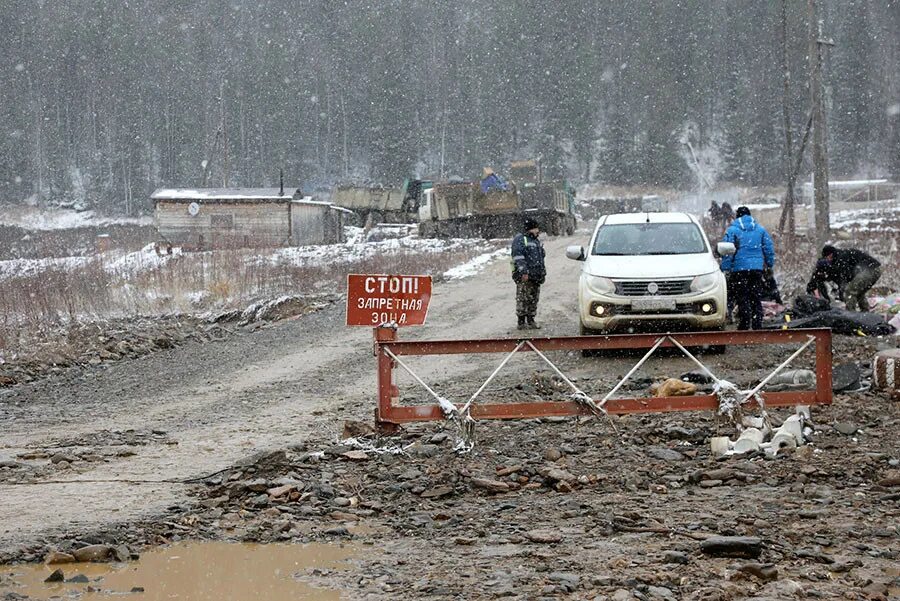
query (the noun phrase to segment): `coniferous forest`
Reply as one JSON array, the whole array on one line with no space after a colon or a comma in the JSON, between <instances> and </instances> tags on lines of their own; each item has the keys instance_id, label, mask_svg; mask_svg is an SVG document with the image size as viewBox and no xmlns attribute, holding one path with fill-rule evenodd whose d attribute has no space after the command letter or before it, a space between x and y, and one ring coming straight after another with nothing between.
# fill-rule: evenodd
<instances>
[{"instance_id":1,"label":"coniferous forest","mask_svg":"<svg viewBox=\"0 0 900 601\"><path fill-rule=\"evenodd\" d=\"M554 0L377 0L193 0L0 0L0 200L74 203L114 214L146 211L148 193L158 186L276 186L281 168L287 183L312 191L343 182L396 184L409 175L474 177L485 164L501 168L510 160L540 155L549 174L574 180L694 188L699 184L695 165L701 165L706 186L720 181L752 185L784 184L782 0ZM832 177L900 177L900 0L818 0L825 35L834 41L824 65ZM789 106L795 141L800 138L809 113L807 0L787 0L787 61L791 77Z\"/></svg>"}]
</instances>

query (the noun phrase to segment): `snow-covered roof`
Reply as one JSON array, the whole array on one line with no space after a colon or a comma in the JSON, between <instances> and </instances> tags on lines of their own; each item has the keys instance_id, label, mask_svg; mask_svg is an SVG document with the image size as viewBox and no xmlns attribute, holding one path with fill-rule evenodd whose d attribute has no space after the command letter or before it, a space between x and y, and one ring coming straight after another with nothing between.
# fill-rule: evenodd
<instances>
[{"instance_id":1,"label":"snow-covered roof","mask_svg":"<svg viewBox=\"0 0 900 601\"><path fill-rule=\"evenodd\" d=\"M872 179L868 180L852 180L834 181L836 180L829 181L829 188L850 188L884 184L888 183L888 179ZM803 185L810 188L814 185L810 182L807 182Z\"/></svg>"},{"instance_id":2,"label":"snow-covered roof","mask_svg":"<svg viewBox=\"0 0 900 601\"><path fill-rule=\"evenodd\" d=\"M353 211L342 207L337 206L330 202L313 200L311 196L306 196L300 199L294 198L291 202L295 204L307 205L324 206L339 211L353 215Z\"/></svg>"},{"instance_id":3,"label":"snow-covered roof","mask_svg":"<svg viewBox=\"0 0 900 601\"><path fill-rule=\"evenodd\" d=\"M177 189L158 189L150 195L152 200L166 200L200 202L207 201L278 201L283 202L290 201L299 190L285 189L282 195L279 188L236 188L232 189L214 188L185 189L179 188Z\"/></svg>"}]
</instances>

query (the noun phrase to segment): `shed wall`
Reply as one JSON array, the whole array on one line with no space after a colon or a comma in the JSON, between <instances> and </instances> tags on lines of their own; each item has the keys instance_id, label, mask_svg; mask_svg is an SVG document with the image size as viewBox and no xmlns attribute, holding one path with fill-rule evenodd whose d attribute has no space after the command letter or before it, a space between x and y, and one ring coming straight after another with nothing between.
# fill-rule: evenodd
<instances>
[{"instance_id":1,"label":"shed wall","mask_svg":"<svg viewBox=\"0 0 900 601\"><path fill-rule=\"evenodd\" d=\"M313 205L294 202L291 206L292 219L292 244L299 246L319 244L332 244L344 241L343 230L346 213L325 205Z\"/></svg>"},{"instance_id":2,"label":"shed wall","mask_svg":"<svg viewBox=\"0 0 900 601\"><path fill-rule=\"evenodd\" d=\"M281 203L202 203L198 214L192 217L188 210L188 203L159 200L156 204L156 219L161 237L172 244L188 248L261 247L283 246L289 243L290 229L289 202Z\"/></svg>"}]
</instances>

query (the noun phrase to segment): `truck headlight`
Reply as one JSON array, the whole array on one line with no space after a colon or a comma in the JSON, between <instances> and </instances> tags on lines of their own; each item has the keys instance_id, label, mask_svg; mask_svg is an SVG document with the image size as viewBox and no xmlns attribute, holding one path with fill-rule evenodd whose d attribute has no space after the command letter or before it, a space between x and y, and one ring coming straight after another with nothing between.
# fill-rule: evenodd
<instances>
[{"instance_id":1,"label":"truck headlight","mask_svg":"<svg viewBox=\"0 0 900 601\"><path fill-rule=\"evenodd\" d=\"M707 274L696 276L692 281L690 286L691 292L702 292L714 288L718 282L718 272L714 272Z\"/></svg>"},{"instance_id":2,"label":"truck headlight","mask_svg":"<svg viewBox=\"0 0 900 601\"><path fill-rule=\"evenodd\" d=\"M611 294L616 291L616 287L613 281L608 278L600 276L595 276L589 275L587 278L588 287L598 292L606 294Z\"/></svg>"}]
</instances>

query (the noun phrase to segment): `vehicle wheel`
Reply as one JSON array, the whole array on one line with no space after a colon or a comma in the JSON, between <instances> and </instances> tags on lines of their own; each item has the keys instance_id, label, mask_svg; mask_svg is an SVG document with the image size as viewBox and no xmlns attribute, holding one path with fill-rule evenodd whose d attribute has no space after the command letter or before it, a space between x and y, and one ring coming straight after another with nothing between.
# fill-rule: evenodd
<instances>
[{"instance_id":1,"label":"vehicle wheel","mask_svg":"<svg viewBox=\"0 0 900 601\"><path fill-rule=\"evenodd\" d=\"M579 324L579 333L581 336L600 335L603 333L600 331L585 327L583 324ZM598 349L583 349L581 352L582 357L596 357L601 355L602 351Z\"/></svg>"}]
</instances>

